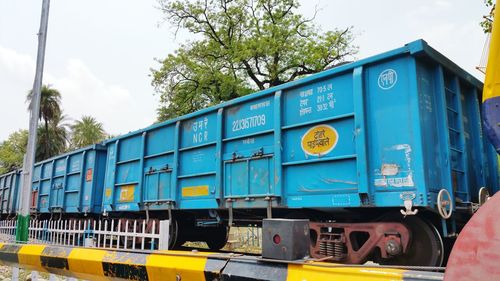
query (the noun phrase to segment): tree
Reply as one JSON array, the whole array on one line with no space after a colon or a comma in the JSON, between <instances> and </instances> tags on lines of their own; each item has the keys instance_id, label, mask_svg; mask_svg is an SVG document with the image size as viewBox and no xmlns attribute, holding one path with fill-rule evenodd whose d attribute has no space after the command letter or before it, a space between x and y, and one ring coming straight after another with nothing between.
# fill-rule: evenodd
<instances>
[{"instance_id":1,"label":"tree","mask_svg":"<svg viewBox=\"0 0 500 281\"><path fill-rule=\"evenodd\" d=\"M61 113L58 115L53 116L51 120L47 124L46 128L44 124L39 126L37 132L37 142L36 161L41 161L47 159L65 152L67 148L67 145L69 140L68 129L68 125L66 122L66 117Z\"/></svg>"},{"instance_id":2,"label":"tree","mask_svg":"<svg viewBox=\"0 0 500 281\"><path fill-rule=\"evenodd\" d=\"M102 123L99 122L94 118L90 116L82 116L81 120L76 121L71 127L71 143L74 148L79 148L94 144L100 142L105 139L107 135L103 127Z\"/></svg>"},{"instance_id":3,"label":"tree","mask_svg":"<svg viewBox=\"0 0 500 281\"><path fill-rule=\"evenodd\" d=\"M40 109L39 119L44 123L37 128L37 144L36 161L40 161L52 157L65 151L67 147L68 137L68 133L66 121L61 109L61 93L56 89L50 87L50 85L43 85L41 90ZM33 102L33 93L31 89L27 96L27 101L29 104L28 110L30 110Z\"/></svg>"},{"instance_id":4,"label":"tree","mask_svg":"<svg viewBox=\"0 0 500 281\"><path fill-rule=\"evenodd\" d=\"M8 139L0 144L0 174L1 174L17 169L22 168L24 157L26 150L28 139L28 130L19 130L9 135Z\"/></svg>"},{"instance_id":5,"label":"tree","mask_svg":"<svg viewBox=\"0 0 500 281\"><path fill-rule=\"evenodd\" d=\"M492 29L493 19L494 15L495 5L493 2L493 0L483 0L486 6L486 7L490 8L490 13L487 15L483 16L483 20L480 24L483 29L484 32L487 33L491 33Z\"/></svg>"},{"instance_id":6,"label":"tree","mask_svg":"<svg viewBox=\"0 0 500 281\"><path fill-rule=\"evenodd\" d=\"M47 132L49 125L48 123L57 116L60 116L62 112L60 106L61 100L61 96L60 92L56 89L50 88L50 85L43 85L41 90L40 109L39 119L44 121L44 127ZM27 97L27 101L29 104L28 110L30 110L32 106L33 100L33 92L34 91L30 90Z\"/></svg>"},{"instance_id":7,"label":"tree","mask_svg":"<svg viewBox=\"0 0 500 281\"><path fill-rule=\"evenodd\" d=\"M163 120L194 111L209 105L215 104L256 91L292 81L303 76L330 68L349 59L358 51L352 44L353 38L352 27L323 32L313 23L314 17L309 20L296 12L299 5L298 0L178 0L174 1L160 0L160 7L165 14L168 21L179 29L183 29L199 37L199 41L189 41L160 62L162 66L158 69L152 69L152 84L160 95L159 120Z\"/></svg>"}]
</instances>

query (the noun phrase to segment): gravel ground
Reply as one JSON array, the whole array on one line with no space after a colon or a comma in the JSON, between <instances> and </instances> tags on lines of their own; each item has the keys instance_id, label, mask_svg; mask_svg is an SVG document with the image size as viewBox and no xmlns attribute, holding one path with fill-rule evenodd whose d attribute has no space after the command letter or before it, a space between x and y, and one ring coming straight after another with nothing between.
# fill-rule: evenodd
<instances>
[{"instance_id":1,"label":"gravel ground","mask_svg":"<svg viewBox=\"0 0 500 281\"><path fill-rule=\"evenodd\" d=\"M256 236L256 231L261 231L255 228L243 227L231 227L229 235L228 242L222 250L225 251L229 251L241 253L256 254L261 254L261 232ZM207 243L203 242L187 242L182 246L193 248L201 248L208 249Z\"/></svg>"},{"instance_id":2,"label":"gravel ground","mask_svg":"<svg viewBox=\"0 0 500 281\"><path fill-rule=\"evenodd\" d=\"M6 266L0 266L0 280L12 280L12 267ZM31 271L27 270L21 269L19 271L19 281L31 281ZM42 272L38 274L38 281L49 281L49 274L47 273ZM59 281L68 280L68 278L63 276L59 276L55 275L55 281Z\"/></svg>"}]
</instances>

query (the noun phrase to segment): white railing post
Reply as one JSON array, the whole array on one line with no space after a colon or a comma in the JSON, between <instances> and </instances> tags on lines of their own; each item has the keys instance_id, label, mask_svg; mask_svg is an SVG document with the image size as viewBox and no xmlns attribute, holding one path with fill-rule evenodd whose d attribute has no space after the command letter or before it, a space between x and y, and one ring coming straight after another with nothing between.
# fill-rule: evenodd
<instances>
[{"instance_id":1,"label":"white railing post","mask_svg":"<svg viewBox=\"0 0 500 281\"><path fill-rule=\"evenodd\" d=\"M161 250L168 250L169 234L169 224L170 224L169 220L162 220L160 221L159 236L159 242L158 249Z\"/></svg>"},{"instance_id":2,"label":"white railing post","mask_svg":"<svg viewBox=\"0 0 500 281\"><path fill-rule=\"evenodd\" d=\"M19 268L17 267L12 267L12 281L19 281Z\"/></svg>"}]
</instances>

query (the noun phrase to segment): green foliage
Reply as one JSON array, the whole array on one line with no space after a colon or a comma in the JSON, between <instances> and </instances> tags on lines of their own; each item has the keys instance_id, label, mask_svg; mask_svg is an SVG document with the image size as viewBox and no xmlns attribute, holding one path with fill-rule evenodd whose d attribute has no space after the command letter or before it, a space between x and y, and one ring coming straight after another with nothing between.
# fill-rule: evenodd
<instances>
[{"instance_id":1,"label":"green foliage","mask_svg":"<svg viewBox=\"0 0 500 281\"><path fill-rule=\"evenodd\" d=\"M295 0L178 0L174 1L160 0L160 6L170 23L197 36L200 40L187 42L172 54L160 61L161 65L160 69L152 69L152 84L162 100L158 112L159 121L198 110L204 107L251 93L256 90L261 90L297 79L303 76L327 69L350 58L357 52L357 48L352 45L353 35L350 27L343 30L335 29L323 33L312 21L296 13L299 3Z\"/></svg>"},{"instance_id":2,"label":"green foliage","mask_svg":"<svg viewBox=\"0 0 500 281\"><path fill-rule=\"evenodd\" d=\"M22 168L24 157L26 150L28 139L28 130L19 130L9 135L8 139L0 144L0 174L1 174L17 169Z\"/></svg>"},{"instance_id":3,"label":"green foliage","mask_svg":"<svg viewBox=\"0 0 500 281\"><path fill-rule=\"evenodd\" d=\"M61 102L61 95L59 91L50 87L50 85L43 85L41 90L40 111L39 117L43 124L40 124L37 131L37 150L35 160L39 161L58 155L66 150L68 141L68 126L65 122L65 117L62 113L60 104ZM33 93L31 90L27 96L27 101L29 104L29 109L31 108L33 101Z\"/></svg>"},{"instance_id":4,"label":"green foliage","mask_svg":"<svg viewBox=\"0 0 500 281\"><path fill-rule=\"evenodd\" d=\"M77 120L71 127L71 144L74 149L79 148L94 144L102 141L108 136L103 128L102 123L98 122L94 117L88 116L82 116L81 120Z\"/></svg>"},{"instance_id":5,"label":"green foliage","mask_svg":"<svg viewBox=\"0 0 500 281\"><path fill-rule=\"evenodd\" d=\"M491 33L493 24L493 20L495 7L495 2L494 4L493 0L483 0L486 6L486 7L491 8L490 13L487 15L483 16L483 21L480 22L481 27L482 27L484 32L487 33Z\"/></svg>"},{"instance_id":6,"label":"green foliage","mask_svg":"<svg viewBox=\"0 0 500 281\"><path fill-rule=\"evenodd\" d=\"M41 161L66 152L69 138L68 128L68 124L66 122L66 117L63 115L56 115L47 123L47 127L42 124L39 125L37 132L37 147L35 161Z\"/></svg>"},{"instance_id":7,"label":"green foliage","mask_svg":"<svg viewBox=\"0 0 500 281\"><path fill-rule=\"evenodd\" d=\"M71 140L71 150L100 142L109 137L103 129L103 125L94 118L90 116L83 116L82 119L77 121L71 126L67 123L67 118L64 116L60 105L61 101L61 95L59 91L44 85L41 92L40 115L39 117L43 122L39 124L37 131L37 144L35 161L41 161L58 155L67 151L70 138ZM28 140L28 130L20 130L11 134L7 140L0 144L0 174L22 167ZM27 96L27 101L31 107L33 95L31 90Z\"/></svg>"},{"instance_id":8,"label":"green foliage","mask_svg":"<svg viewBox=\"0 0 500 281\"><path fill-rule=\"evenodd\" d=\"M249 85L243 80L236 75L232 75L228 73L229 69L224 66L224 62L209 56L205 47L199 43L193 43L188 47L179 49L175 55L169 55L163 62L162 68L158 71L154 71L154 84L157 91L161 93L161 102L162 106L158 109L159 119L161 121L177 116L189 113L214 104L241 96L245 95L251 92Z\"/></svg>"},{"instance_id":9,"label":"green foliage","mask_svg":"<svg viewBox=\"0 0 500 281\"><path fill-rule=\"evenodd\" d=\"M40 108L40 112L39 117L41 121L43 120L45 124L45 127L48 127L48 123L57 116L60 116L62 113L60 106L61 100L61 95L59 91L50 87L50 85L43 85L41 91ZM28 111L31 107L33 102L33 92L34 91L30 90L27 97L27 101L29 105Z\"/></svg>"}]
</instances>

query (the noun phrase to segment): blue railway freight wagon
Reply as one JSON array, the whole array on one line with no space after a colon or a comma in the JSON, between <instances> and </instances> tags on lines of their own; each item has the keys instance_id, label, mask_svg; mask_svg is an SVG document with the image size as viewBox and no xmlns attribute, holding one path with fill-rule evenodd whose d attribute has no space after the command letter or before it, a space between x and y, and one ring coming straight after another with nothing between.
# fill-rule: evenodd
<instances>
[{"instance_id":1,"label":"blue railway freight wagon","mask_svg":"<svg viewBox=\"0 0 500 281\"><path fill-rule=\"evenodd\" d=\"M205 240L211 247L224 246L226 225L274 216L309 218L314 221L338 221L311 226L312 256L329 257L336 261L362 262L377 251L381 263L400 263L418 265L440 265L446 255L446 239L455 235L461 225L487 196L499 188L497 162L493 147L483 136L480 114L482 83L429 46L422 39L386 53L344 65L292 82L252 94L106 141L108 154L102 206L106 212L119 214L139 212L154 216L169 216L173 223L171 241L178 244L190 239ZM390 239L379 234L398 233ZM429 251L417 251L417 247L425 247Z\"/></svg>"},{"instance_id":2,"label":"blue railway freight wagon","mask_svg":"<svg viewBox=\"0 0 500 281\"><path fill-rule=\"evenodd\" d=\"M33 174L31 206L32 211L44 216L56 214L57 215L62 215L62 213L76 213L84 215L90 213L100 213L102 204L102 184L104 180L106 151L104 147L100 145L93 145L39 162L34 164Z\"/></svg>"},{"instance_id":3,"label":"blue railway freight wagon","mask_svg":"<svg viewBox=\"0 0 500 281\"><path fill-rule=\"evenodd\" d=\"M0 210L1 214L9 216L16 214L18 202L18 196L21 177L21 170L16 170L5 174L0 175Z\"/></svg>"}]
</instances>

